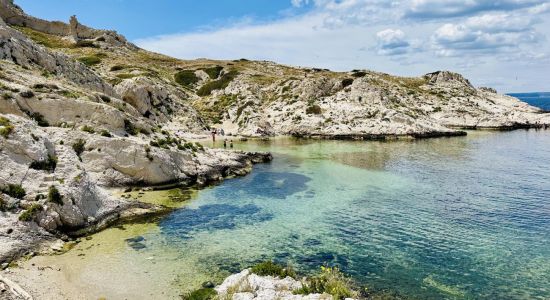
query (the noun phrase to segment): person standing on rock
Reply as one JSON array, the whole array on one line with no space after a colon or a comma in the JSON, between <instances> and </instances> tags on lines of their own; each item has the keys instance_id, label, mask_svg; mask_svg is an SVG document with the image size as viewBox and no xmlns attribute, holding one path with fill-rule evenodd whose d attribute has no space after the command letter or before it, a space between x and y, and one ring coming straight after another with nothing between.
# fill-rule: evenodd
<instances>
[{"instance_id":1,"label":"person standing on rock","mask_svg":"<svg viewBox=\"0 0 550 300\"><path fill-rule=\"evenodd\" d=\"M223 144L224 148L227 148L227 141L225 138Z\"/></svg>"},{"instance_id":2,"label":"person standing on rock","mask_svg":"<svg viewBox=\"0 0 550 300\"><path fill-rule=\"evenodd\" d=\"M230 148L233 148L233 142L234 141L230 140Z\"/></svg>"},{"instance_id":3,"label":"person standing on rock","mask_svg":"<svg viewBox=\"0 0 550 300\"><path fill-rule=\"evenodd\" d=\"M213 142L215 142L216 134L216 129L214 129L211 131L212 137Z\"/></svg>"}]
</instances>

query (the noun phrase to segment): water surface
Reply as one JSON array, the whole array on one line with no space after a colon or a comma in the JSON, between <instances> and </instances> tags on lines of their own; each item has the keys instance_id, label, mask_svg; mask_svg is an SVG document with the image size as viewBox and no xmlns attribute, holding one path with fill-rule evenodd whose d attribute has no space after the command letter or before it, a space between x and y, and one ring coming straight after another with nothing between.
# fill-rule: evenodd
<instances>
[{"instance_id":1,"label":"water surface","mask_svg":"<svg viewBox=\"0 0 550 300\"><path fill-rule=\"evenodd\" d=\"M52 259L65 263L73 284L87 286L95 296L108 295L119 297L145 298L162 293L167 297L175 297L183 291L195 288L208 279L217 281L256 262L268 259L290 264L304 272L316 272L322 264L338 265L356 281L374 291L387 291L414 299L550 299L550 131L472 132L466 137L390 142L356 142L279 139L269 142L236 143L236 148L248 150L265 150L275 153L271 164L257 165L250 176L232 179L193 194L183 206L156 224L132 225L107 230L82 243L73 251Z\"/></svg>"}]
</instances>

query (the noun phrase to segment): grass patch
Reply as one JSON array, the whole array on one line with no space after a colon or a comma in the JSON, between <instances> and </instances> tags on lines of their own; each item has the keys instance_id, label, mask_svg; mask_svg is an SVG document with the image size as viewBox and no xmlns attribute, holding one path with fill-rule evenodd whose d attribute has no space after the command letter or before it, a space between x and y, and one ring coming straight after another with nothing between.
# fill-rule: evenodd
<instances>
[{"instance_id":1,"label":"grass patch","mask_svg":"<svg viewBox=\"0 0 550 300\"><path fill-rule=\"evenodd\" d=\"M275 263L271 261L267 261L260 263L251 268L251 272L260 276L270 276L282 278L290 277L295 278L296 274L292 267L289 266L285 268L282 266Z\"/></svg>"},{"instance_id":2,"label":"grass patch","mask_svg":"<svg viewBox=\"0 0 550 300\"><path fill-rule=\"evenodd\" d=\"M43 170L45 171L54 172L57 164L58 159L54 156L48 155L48 158L44 160L30 162L32 163L28 166L32 169L37 170Z\"/></svg>"},{"instance_id":3,"label":"grass patch","mask_svg":"<svg viewBox=\"0 0 550 300\"><path fill-rule=\"evenodd\" d=\"M20 222L21 221L28 222L33 221L37 214L43 210L43 208L41 204L33 204L31 207L24 211L23 212L19 217Z\"/></svg>"},{"instance_id":4,"label":"grass patch","mask_svg":"<svg viewBox=\"0 0 550 300\"><path fill-rule=\"evenodd\" d=\"M54 35L47 34L27 27L13 26L18 30L24 34L38 44L46 47L55 49L60 48L71 48L72 44L69 42L58 36Z\"/></svg>"},{"instance_id":5,"label":"grass patch","mask_svg":"<svg viewBox=\"0 0 550 300\"><path fill-rule=\"evenodd\" d=\"M238 75L239 74L237 71L233 70L221 76L221 78L217 80L209 82L204 85L197 91L197 95L202 96L207 96L209 95L215 90L225 89Z\"/></svg>"},{"instance_id":6,"label":"grass patch","mask_svg":"<svg viewBox=\"0 0 550 300\"><path fill-rule=\"evenodd\" d=\"M7 139L14 129L14 127L11 123L9 119L0 116L0 127L0 135Z\"/></svg>"},{"instance_id":7,"label":"grass patch","mask_svg":"<svg viewBox=\"0 0 550 300\"><path fill-rule=\"evenodd\" d=\"M185 295L182 295L182 299L185 300L211 300L216 298L217 296L217 292L212 288L202 288L197 290L196 290Z\"/></svg>"},{"instance_id":8,"label":"grass patch","mask_svg":"<svg viewBox=\"0 0 550 300\"><path fill-rule=\"evenodd\" d=\"M63 205L63 198L58 189L54 186L50 186L48 193L48 202L55 203L59 205Z\"/></svg>"},{"instance_id":9,"label":"grass patch","mask_svg":"<svg viewBox=\"0 0 550 300\"><path fill-rule=\"evenodd\" d=\"M205 68L199 69L205 72L211 79L217 79L221 73L221 72L224 68L221 66L214 66L216 67Z\"/></svg>"},{"instance_id":10,"label":"grass patch","mask_svg":"<svg viewBox=\"0 0 550 300\"><path fill-rule=\"evenodd\" d=\"M139 74L135 74L125 73L123 74L117 74L116 77L120 79L129 79L134 78L140 76Z\"/></svg>"},{"instance_id":11,"label":"grass patch","mask_svg":"<svg viewBox=\"0 0 550 300\"><path fill-rule=\"evenodd\" d=\"M300 289L294 291L294 294L299 294L306 295L318 293L321 294L326 293L332 295L334 299L341 300L348 298L355 298L359 295L351 288L352 284L351 280L344 275L337 267L332 268L330 267L321 267L321 272L319 275L309 278L304 286Z\"/></svg>"},{"instance_id":12,"label":"grass patch","mask_svg":"<svg viewBox=\"0 0 550 300\"><path fill-rule=\"evenodd\" d=\"M97 65L101 63L101 58L97 55L93 55L91 56L86 56L78 58L78 62L79 61L89 67L92 66Z\"/></svg>"},{"instance_id":13,"label":"grass patch","mask_svg":"<svg viewBox=\"0 0 550 300\"><path fill-rule=\"evenodd\" d=\"M21 199L26 195L26 192L22 186L18 184L8 184L6 187L0 188L0 191L14 198Z\"/></svg>"},{"instance_id":14,"label":"grass patch","mask_svg":"<svg viewBox=\"0 0 550 300\"><path fill-rule=\"evenodd\" d=\"M175 81L179 84L185 87L190 87L197 83L199 79L196 75L194 70L184 70L175 74L174 77Z\"/></svg>"}]
</instances>

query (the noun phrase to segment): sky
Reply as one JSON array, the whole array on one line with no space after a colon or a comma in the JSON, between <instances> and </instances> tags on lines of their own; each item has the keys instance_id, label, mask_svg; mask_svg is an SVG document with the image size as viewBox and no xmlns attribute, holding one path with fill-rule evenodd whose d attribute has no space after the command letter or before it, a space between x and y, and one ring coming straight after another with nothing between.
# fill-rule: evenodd
<instances>
[{"instance_id":1,"label":"sky","mask_svg":"<svg viewBox=\"0 0 550 300\"><path fill-rule=\"evenodd\" d=\"M95 28L116 30L142 48L184 59L206 58L219 59L235 59L242 58L273 61L289 65L326 68L337 71L346 71L354 69L368 69L403 76L416 76L439 70L448 70L461 73L477 86L490 86L502 92L550 91L550 0L394 0L154 0L15 0L28 14L50 20L68 20L69 16L76 15L82 23Z\"/></svg>"}]
</instances>

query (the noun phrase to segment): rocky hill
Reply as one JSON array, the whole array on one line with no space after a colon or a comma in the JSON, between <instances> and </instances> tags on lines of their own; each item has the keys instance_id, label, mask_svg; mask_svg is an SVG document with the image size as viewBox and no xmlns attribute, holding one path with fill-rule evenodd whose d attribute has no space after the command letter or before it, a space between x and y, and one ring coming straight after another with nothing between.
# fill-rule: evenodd
<instances>
[{"instance_id":1,"label":"rocky hill","mask_svg":"<svg viewBox=\"0 0 550 300\"><path fill-rule=\"evenodd\" d=\"M206 134L211 127L223 128L227 134L250 136L294 135L333 138L361 138L426 137L462 135L460 128L501 128L542 127L550 125L550 115L509 96L500 95L488 88L476 89L461 75L449 72L437 72L414 78L397 77L367 70L344 72L286 66L264 61L179 60L140 49L113 31L92 29L81 24L72 16L68 23L46 21L27 15L10 0L0 0L0 186L0 262L19 255L40 241L85 228L99 228L125 214L151 213L162 209L116 198L107 191L108 187L178 183L201 183L248 171L252 163L270 160L269 154L245 153L206 149L188 139L193 136Z\"/></svg>"},{"instance_id":2,"label":"rocky hill","mask_svg":"<svg viewBox=\"0 0 550 300\"><path fill-rule=\"evenodd\" d=\"M164 212L165 208L116 197L108 188L176 184L202 184L235 175L242 175L250 171L252 164L269 161L272 157L266 153L248 153L210 149L184 138L185 133L204 131L207 125L188 100L189 93L147 67L168 59L138 49L115 32L91 29L80 25L74 16L68 24L40 20L27 15L10 1L0 0L0 166L0 264L4 269L9 261L32 251L44 241L51 241L100 229L121 218ZM137 59L135 68L122 67L127 73L118 72L105 62L123 58L129 53L149 63L141 65Z\"/></svg>"}]
</instances>

